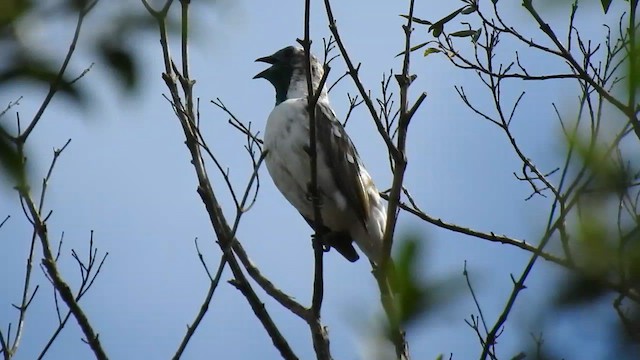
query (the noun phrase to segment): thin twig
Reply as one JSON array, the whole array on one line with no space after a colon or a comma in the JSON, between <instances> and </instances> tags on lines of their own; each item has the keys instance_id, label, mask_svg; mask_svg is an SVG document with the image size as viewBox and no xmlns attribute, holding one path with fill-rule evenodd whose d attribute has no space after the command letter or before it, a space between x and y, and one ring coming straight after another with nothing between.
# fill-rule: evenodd
<instances>
[{"instance_id":1,"label":"thin twig","mask_svg":"<svg viewBox=\"0 0 640 360\"><path fill-rule=\"evenodd\" d=\"M176 352L172 358L174 360L180 359L188 344L207 312L222 275L226 262L225 256L222 255L219 262L218 268L214 278L210 274L202 253L199 249L197 239L195 239L195 243L199 260L205 269L210 281L209 289L193 322L189 325L187 325L187 331L180 344Z\"/></svg>"},{"instance_id":2,"label":"thin twig","mask_svg":"<svg viewBox=\"0 0 640 360\"><path fill-rule=\"evenodd\" d=\"M50 102L58 91L69 63L75 51L83 23L88 14L100 0L94 0L87 3L84 9L78 12L76 25L73 37L64 60L55 79L50 85L48 92L38 110L25 130L16 138L16 142L19 143L24 144L31 133L35 128L45 111L48 107Z\"/></svg>"},{"instance_id":3,"label":"thin twig","mask_svg":"<svg viewBox=\"0 0 640 360\"><path fill-rule=\"evenodd\" d=\"M61 276L57 267L55 259L51 249L46 222L42 219L40 209L35 204L28 190L23 187L19 187L18 190L21 198L24 202L29 213L30 218L33 222L34 230L37 234L40 240L44 256L42 263L56 291L68 307L82 330L88 343L97 359L107 359L107 356L101 344L97 334L91 325L86 315L78 303L70 288ZM54 151L54 156L48 172L48 178L52 172L59 157L69 143L68 140L63 148Z\"/></svg>"}]
</instances>

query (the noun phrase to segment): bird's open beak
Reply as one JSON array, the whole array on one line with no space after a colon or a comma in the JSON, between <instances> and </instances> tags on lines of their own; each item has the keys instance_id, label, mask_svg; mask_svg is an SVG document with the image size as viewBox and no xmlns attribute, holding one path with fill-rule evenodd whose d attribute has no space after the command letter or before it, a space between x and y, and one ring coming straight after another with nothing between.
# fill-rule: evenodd
<instances>
[{"instance_id":1,"label":"bird's open beak","mask_svg":"<svg viewBox=\"0 0 640 360\"><path fill-rule=\"evenodd\" d=\"M272 56L267 56L256 59L255 62L262 62L270 64L275 64L277 60ZM270 67L259 73L253 77L253 79L264 78L265 78L271 69L271 67Z\"/></svg>"},{"instance_id":2,"label":"bird's open beak","mask_svg":"<svg viewBox=\"0 0 640 360\"><path fill-rule=\"evenodd\" d=\"M271 55L263 57L262 57L255 60L255 62L262 62L270 64L276 64L274 63L278 60Z\"/></svg>"}]
</instances>

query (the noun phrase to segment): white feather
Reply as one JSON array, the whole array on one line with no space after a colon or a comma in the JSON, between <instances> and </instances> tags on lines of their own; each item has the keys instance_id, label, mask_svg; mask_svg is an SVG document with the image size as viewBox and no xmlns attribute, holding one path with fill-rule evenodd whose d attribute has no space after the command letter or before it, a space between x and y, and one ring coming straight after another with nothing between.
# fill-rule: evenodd
<instances>
[{"instance_id":1,"label":"white feather","mask_svg":"<svg viewBox=\"0 0 640 360\"><path fill-rule=\"evenodd\" d=\"M309 143L309 123L305 97L283 101L275 107L268 118L264 139L265 149L269 151L265 161L269 173L276 186L288 201L304 216L309 219L314 219L313 207L307 193L307 187L310 181L310 166L309 157L305 149ZM359 167L360 181L364 187L369 198L368 221L365 227L357 217L354 209L349 207L345 198L336 185L322 149L318 147L318 187L321 191L321 212L324 224L333 231L348 231L358 246L370 260L377 263L381 253L383 231L386 220L386 209L370 176L363 167Z\"/></svg>"}]
</instances>

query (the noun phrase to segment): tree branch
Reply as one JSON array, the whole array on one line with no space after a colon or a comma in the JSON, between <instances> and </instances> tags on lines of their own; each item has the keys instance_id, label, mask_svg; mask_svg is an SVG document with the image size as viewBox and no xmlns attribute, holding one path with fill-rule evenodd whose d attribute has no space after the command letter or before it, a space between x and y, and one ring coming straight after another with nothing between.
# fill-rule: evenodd
<instances>
[{"instance_id":1,"label":"tree branch","mask_svg":"<svg viewBox=\"0 0 640 360\"><path fill-rule=\"evenodd\" d=\"M42 264L46 270L49 277L57 292L63 300L78 323L88 343L97 359L106 360L107 356L101 344L97 334L92 327L85 313L79 305L77 300L67 283L63 279L57 267L55 259L51 250L46 221L42 219L41 212L35 204L27 188L19 186L18 190L21 198L25 203L36 233L41 242L44 257ZM69 143L69 141L60 149L54 151L54 156L47 175L50 176L59 156ZM23 158L24 154L19 154ZM45 191L46 187L42 189Z\"/></svg>"},{"instance_id":2,"label":"tree branch","mask_svg":"<svg viewBox=\"0 0 640 360\"><path fill-rule=\"evenodd\" d=\"M223 213L208 177L201 151L200 135L197 126L196 116L193 106L193 87L194 81L186 77L188 73L188 59L183 59L183 69L187 68L181 75L170 57L167 34L166 17L171 4L171 0L167 1L161 11L154 11L145 0L142 0L149 13L157 20L159 28L161 47L164 61L165 71L162 76L171 94L171 102L184 134L187 146L198 182L197 191L208 213L210 222L218 240L219 245L227 262L230 267L235 279L231 282L246 298L254 313L265 329L283 358L288 359L298 359L275 324L261 301L250 285L231 249L235 240L233 233ZM188 37L183 34L182 41L182 49L186 52ZM188 21L187 12L184 7L188 4L188 1L183 3L183 21ZM186 107L178 89L178 80L181 86L186 102Z\"/></svg>"}]
</instances>

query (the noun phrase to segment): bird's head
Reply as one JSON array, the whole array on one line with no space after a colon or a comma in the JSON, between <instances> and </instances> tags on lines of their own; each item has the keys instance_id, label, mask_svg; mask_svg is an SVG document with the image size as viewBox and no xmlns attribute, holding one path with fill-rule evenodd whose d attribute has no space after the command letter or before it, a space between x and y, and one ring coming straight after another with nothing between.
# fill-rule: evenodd
<instances>
[{"instance_id":1,"label":"bird's head","mask_svg":"<svg viewBox=\"0 0 640 360\"><path fill-rule=\"evenodd\" d=\"M263 78L269 81L274 87L276 91L276 104L289 99L307 96L306 67L304 50L299 47L289 46L277 51L271 55L256 59L257 62L263 62L271 65L270 67L254 76L254 79ZM316 90L323 75L323 68L321 63L312 54L311 59L311 68L313 89ZM323 93L320 98L326 97L326 91L323 87Z\"/></svg>"}]
</instances>

